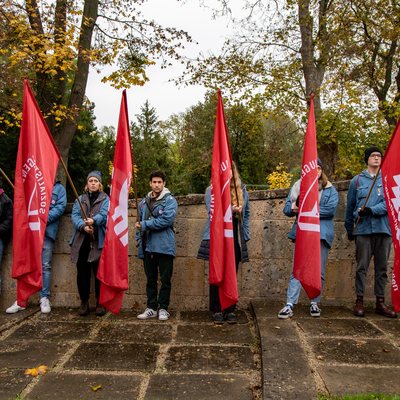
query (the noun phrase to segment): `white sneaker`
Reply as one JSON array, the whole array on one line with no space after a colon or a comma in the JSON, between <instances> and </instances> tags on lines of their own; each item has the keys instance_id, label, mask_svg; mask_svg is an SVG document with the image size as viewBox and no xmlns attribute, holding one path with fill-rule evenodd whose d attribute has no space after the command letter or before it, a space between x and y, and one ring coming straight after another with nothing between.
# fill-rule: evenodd
<instances>
[{"instance_id":1,"label":"white sneaker","mask_svg":"<svg viewBox=\"0 0 400 400\"><path fill-rule=\"evenodd\" d=\"M146 320L144 319L155 318L157 316L157 312L154 310L150 308L146 308L146 309L143 313L138 315L137 318L139 319Z\"/></svg>"},{"instance_id":2,"label":"white sneaker","mask_svg":"<svg viewBox=\"0 0 400 400\"><path fill-rule=\"evenodd\" d=\"M46 314L51 312L51 305L49 299L47 297L43 297L40 299L40 303L41 313L42 313Z\"/></svg>"},{"instance_id":3,"label":"white sneaker","mask_svg":"<svg viewBox=\"0 0 400 400\"><path fill-rule=\"evenodd\" d=\"M165 309L160 309L158 313L158 318L161 322L162 321L168 320L168 319L170 315Z\"/></svg>"},{"instance_id":4,"label":"white sneaker","mask_svg":"<svg viewBox=\"0 0 400 400\"><path fill-rule=\"evenodd\" d=\"M279 311L278 316L279 319L287 319L292 317L293 315L293 308L290 304L286 304L285 307L284 307Z\"/></svg>"},{"instance_id":5,"label":"white sneaker","mask_svg":"<svg viewBox=\"0 0 400 400\"><path fill-rule=\"evenodd\" d=\"M6 313L11 314L13 314L26 309L24 308L26 307L22 307L18 305L17 301L15 301L10 307L6 309Z\"/></svg>"}]
</instances>

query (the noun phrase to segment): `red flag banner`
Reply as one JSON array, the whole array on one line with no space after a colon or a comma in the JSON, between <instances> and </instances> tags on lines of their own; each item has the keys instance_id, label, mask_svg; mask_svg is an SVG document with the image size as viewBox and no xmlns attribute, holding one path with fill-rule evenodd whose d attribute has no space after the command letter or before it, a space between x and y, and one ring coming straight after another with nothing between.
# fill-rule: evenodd
<instances>
[{"instance_id":1,"label":"red flag banner","mask_svg":"<svg viewBox=\"0 0 400 400\"><path fill-rule=\"evenodd\" d=\"M104 245L99 265L97 277L101 282L99 303L108 310L115 314L119 314L122 304L124 291L128 290L128 203L129 189L131 184L132 170L132 157L129 130L129 124L126 95L125 89L122 96L115 149L112 180L111 185L110 205Z\"/></svg>"},{"instance_id":2,"label":"red flag banner","mask_svg":"<svg viewBox=\"0 0 400 400\"><path fill-rule=\"evenodd\" d=\"M392 301L395 312L400 312L400 159L399 155L400 149L400 119L399 119L382 162L381 171L386 203L391 230L395 254L394 259L394 263L392 279Z\"/></svg>"},{"instance_id":3,"label":"red flag banner","mask_svg":"<svg viewBox=\"0 0 400 400\"><path fill-rule=\"evenodd\" d=\"M222 100L220 91L218 91L218 99L212 156L212 180L210 218L210 259L209 283L219 286L219 293L221 305L223 310L237 303L238 299L238 293L235 262L233 228L230 187L231 169L231 156Z\"/></svg>"},{"instance_id":4,"label":"red flag banner","mask_svg":"<svg viewBox=\"0 0 400 400\"><path fill-rule=\"evenodd\" d=\"M15 173L14 208L13 231L13 246L12 277L17 279L17 301L20 306L25 307L30 296L40 290L42 286L42 248L55 177L60 155L29 86L28 82L24 80L24 93L22 119Z\"/></svg>"},{"instance_id":5,"label":"red flag banner","mask_svg":"<svg viewBox=\"0 0 400 400\"><path fill-rule=\"evenodd\" d=\"M293 274L301 283L309 298L312 299L318 296L321 291L320 239L319 200L317 161L317 146L313 95L311 97L308 124L305 138L302 165L302 171L300 187L299 210L297 222Z\"/></svg>"}]
</instances>

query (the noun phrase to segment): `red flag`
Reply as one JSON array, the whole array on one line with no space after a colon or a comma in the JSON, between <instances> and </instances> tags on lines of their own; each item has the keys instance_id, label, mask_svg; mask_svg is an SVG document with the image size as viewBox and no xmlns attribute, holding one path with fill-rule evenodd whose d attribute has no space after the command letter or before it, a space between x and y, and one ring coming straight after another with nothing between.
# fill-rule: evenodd
<instances>
[{"instance_id":1,"label":"red flag","mask_svg":"<svg viewBox=\"0 0 400 400\"><path fill-rule=\"evenodd\" d=\"M114 157L113 172L111 185L110 206L108 213L108 218L104 246L100 260L97 276L101 283L99 303L114 314L118 314L121 309L124 291L128 289L128 197L132 174L132 159L126 93L124 89L122 96Z\"/></svg>"},{"instance_id":2,"label":"red flag","mask_svg":"<svg viewBox=\"0 0 400 400\"><path fill-rule=\"evenodd\" d=\"M395 312L400 312L400 158L398 154L400 150L400 118L393 133L381 165L382 181L384 189L386 203L391 230L393 243L395 252L393 273L392 278L392 301Z\"/></svg>"},{"instance_id":3,"label":"red flag","mask_svg":"<svg viewBox=\"0 0 400 400\"><path fill-rule=\"evenodd\" d=\"M233 231L230 185L231 171L231 156L222 100L220 91L218 91L218 99L216 121L214 133L214 140L212 154L212 182L210 216L210 263L209 280L210 284L218 285L221 305L223 310L237 303L238 299L238 294L235 261Z\"/></svg>"},{"instance_id":4,"label":"red flag","mask_svg":"<svg viewBox=\"0 0 400 400\"><path fill-rule=\"evenodd\" d=\"M42 250L48 214L57 167L60 155L29 86L28 82L24 80L24 95L22 119L15 174L14 209L13 230L13 246L12 277L17 279L17 301L20 306L25 307L30 296L40 290L42 286Z\"/></svg>"},{"instance_id":5,"label":"red flag","mask_svg":"<svg viewBox=\"0 0 400 400\"><path fill-rule=\"evenodd\" d=\"M300 187L299 212L297 222L294 261L294 269L293 274L301 283L309 298L312 299L318 296L321 291L320 239L319 200L317 161L317 149L316 132L314 112L314 99L311 95L309 116L305 139L302 166L302 173Z\"/></svg>"}]
</instances>

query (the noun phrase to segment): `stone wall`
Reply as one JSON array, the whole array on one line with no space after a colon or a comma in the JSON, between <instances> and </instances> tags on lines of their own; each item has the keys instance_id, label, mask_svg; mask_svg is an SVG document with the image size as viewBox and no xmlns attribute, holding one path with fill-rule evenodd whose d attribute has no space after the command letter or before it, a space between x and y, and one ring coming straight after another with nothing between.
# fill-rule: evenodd
<instances>
[{"instance_id":1,"label":"stone wall","mask_svg":"<svg viewBox=\"0 0 400 400\"><path fill-rule=\"evenodd\" d=\"M293 220L284 216L282 210L288 190L276 190L274 191L255 191L250 193L251 217L251 239L249 243L250 262L240 265L238 275L238 284L241 304L246 305L250 299L267 297L285 301L287 282L292 269L293 245L287 235ZM190 195L178 198L179 206L176 224L177 242L177 255L174 265L173 283L171 299L171 309L206 309L208 305L208 263L195 259L206 219L206 213L203 195ZM339 205L335 220L335 229L336 235L327 266L324 302L342 303L354 300L354 275L355 271L354 242L349 242L343 225L348 182L340 182L335 184L339 191ZM75 307L79 305L76 283L76 267L70 261L70 249L68 244L72 230L70 218L71 204L62 219L53 259L52 292L51 301L54 306L68 306ZM135 243L131 232L129 250L129 288L124 297L123 307L136 309L145 307L145 277L141 260L137 259ZM2 267L2 304L11 304L15 298L15 282L11 277L11 246L8 246ZM366 297L373 299L373 271L369 272ZM134 226L136 210L130 208L130 227ZM387 289L387 298L391 297L389 283ZM303 292L301 300L307 300ZM37 296L30 301L37 302Z\"/></svg>"}]
</instances>

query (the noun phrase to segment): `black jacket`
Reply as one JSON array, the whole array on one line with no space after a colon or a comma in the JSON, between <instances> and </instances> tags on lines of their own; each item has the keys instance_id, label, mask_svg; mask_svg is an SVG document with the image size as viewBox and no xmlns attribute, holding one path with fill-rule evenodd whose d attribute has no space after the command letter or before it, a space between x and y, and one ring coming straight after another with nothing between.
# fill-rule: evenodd
<instances>
[{"instance_id":1,"label":"black jacket","mask_svg":"<svg viewBox=\"0 0 400 400\"><path fill-rule=\"evenodd\" d=\"M11 236L12 229L13 215L13 204L11 199L5 194L3 190L0 189L0 239L4 240L4 241L8 240Z\"/></svg>"}]
</instances>

